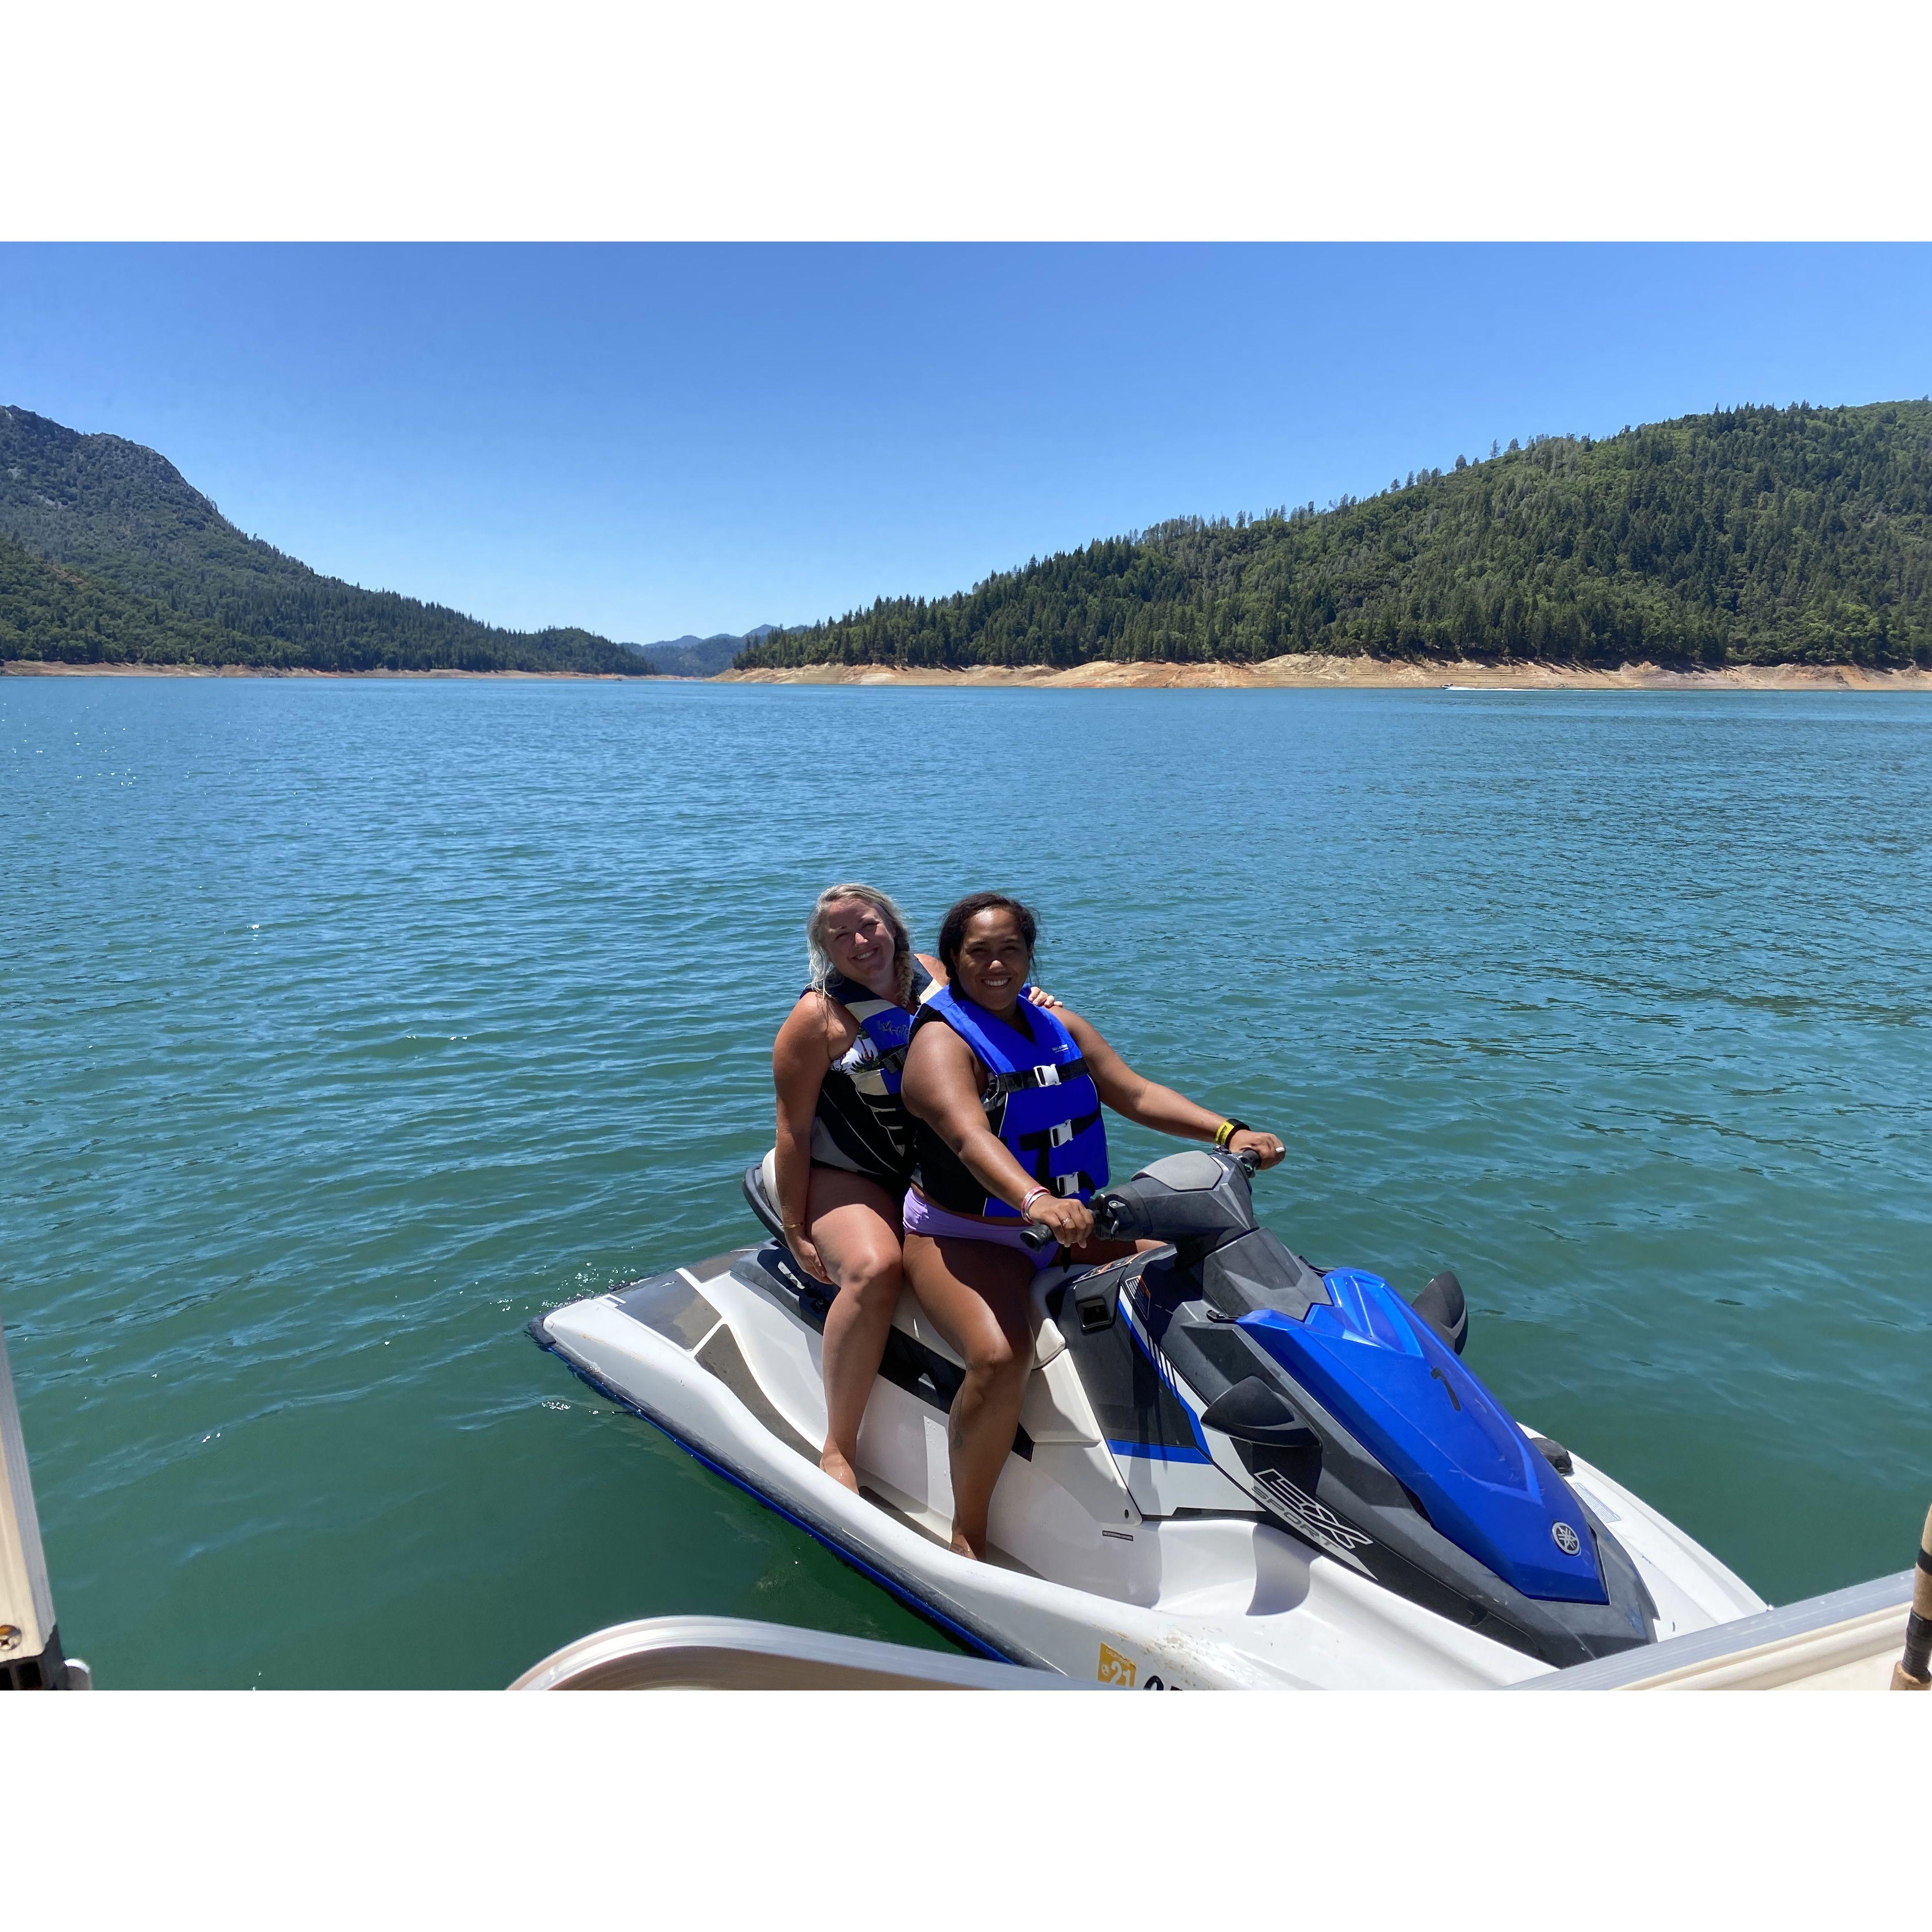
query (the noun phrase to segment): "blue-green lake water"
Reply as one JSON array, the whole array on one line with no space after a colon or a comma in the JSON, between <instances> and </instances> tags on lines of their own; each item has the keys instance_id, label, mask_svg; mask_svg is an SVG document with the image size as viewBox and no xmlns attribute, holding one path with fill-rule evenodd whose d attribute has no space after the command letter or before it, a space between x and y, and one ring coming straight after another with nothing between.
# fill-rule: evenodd
<instances>
[{"instance_id":1,"label":"blue-green lake water","mask_svg":"<svg viewBox=\"0 0 1932 1932\"><path fill-rule=\"evenodd\" d=\"M899 895L925 942L958 892L1016 889L1042 912L1041 977L1148 1071L1286 1137L1290 1159L1257 1186L1264 1218L1314 1259L1373 1267L1408 1292L1450 1264L1470 1291L1472 1365L1514 1409L1642 1492L1777 1601L1905 1567L1932 1486L1932 1248L1925 1168L1932 1110L1932 699L1905 695L949 692L426 680L0 680L1 1299L64 1635L109 1685L494 1685L599 1624L673 1611L745 1615L938 1645L911 1614L537 1351L524 1324L549 1306L753 1238L736 1176L770 1141L769 1040L802 979L802 916L823 883L856 874ZM1120 1172L1154 1145L1131 1128L1117 1136Z\"/></svg>"}]
</instances>

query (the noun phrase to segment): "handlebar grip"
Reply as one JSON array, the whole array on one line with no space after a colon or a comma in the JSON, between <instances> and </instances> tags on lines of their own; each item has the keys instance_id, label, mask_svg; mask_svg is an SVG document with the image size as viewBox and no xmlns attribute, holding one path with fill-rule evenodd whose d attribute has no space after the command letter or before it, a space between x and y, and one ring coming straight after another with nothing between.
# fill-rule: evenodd
<instances>
[{"instance_id":1,"label":"handlebar grip","mask_svg":"<svg viewBox=\"0 0 1932 1932\"><path fill-rule=\"evenodd\" d=\"M1094 1235L1103 1239L1115 1232L1112 1211L1115 1204L1106 1194L1096 1193L1086 1204L1094 1218ZM1040 1252L1059 1239L1049 1228L1036 1223L1028 1223L1022 1234L1022 1241L1033 1252Z\"/></svg>"}]
</instances>

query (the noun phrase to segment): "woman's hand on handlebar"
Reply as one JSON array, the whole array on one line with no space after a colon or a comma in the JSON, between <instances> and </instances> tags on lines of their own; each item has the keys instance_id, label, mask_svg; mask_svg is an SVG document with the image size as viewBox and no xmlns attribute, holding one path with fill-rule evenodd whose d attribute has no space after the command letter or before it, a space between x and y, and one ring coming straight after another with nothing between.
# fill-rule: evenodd
<instances>
[{"instance_id":1,"label":"woman's hand on handlebar","mask_svg":"<svg viewBox=\"0 0 1932 1932\"><path fill-rule=\"evenodd\" d=\"M1251 1156L1257 1166L1264 1168L1274 1166L1285 1157L1285 1144L1273 1134L1244 1129L1235 1132L1227 1144L1227 1151L1238 1156L1244 1154Z\"/></svg>"},{"instance_id":2,"label":"woman's hand on handlebar","mask_svg":"<svg viewBox=\"0 0 1932 1932\"><path fill-rule=\"evenodd\" d=\"M1025 1213L1029 1220L1049 1230L1062 1246L1070 1249L1082 1246L1092 1236L1094 1217L1087 1207L1078 1201L1043 1195L1035 1198Z\"/></svg>"},{"instance_id":3,"label":"woman's hand on handlebar","mask_svg":"<svg viewBox=\"0 0 1932 1932\"><path fill-rule=\"evenodd\" d=\"M786 1244L793 1256L806 1271L815 1279L830 1286L832 1280L814 1244L802 1228L788 1228L786 1234Z\"/></svg>"}]
</instances>

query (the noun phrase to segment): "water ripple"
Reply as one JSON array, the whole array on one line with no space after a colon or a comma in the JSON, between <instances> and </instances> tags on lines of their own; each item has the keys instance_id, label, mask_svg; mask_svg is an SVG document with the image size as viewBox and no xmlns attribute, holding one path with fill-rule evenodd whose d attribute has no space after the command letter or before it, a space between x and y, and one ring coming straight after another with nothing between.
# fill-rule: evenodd
<instances>
[{"instance_id":1,"label":"water ripple","mask_svg":"<svg viewBox=\"0 0 1932 1932\"><path fill-rule=\"evenodd\" d=\"M1040 976L1150 1071L1287 1135L1292 1159L1258 1192L1267 1218L1316 1258L1378 1266L1406 1288L1454 1264L1477 1311L1472 1360L1514 1406L1653 1497L1777 1598L1898 1568L1932 1482L1926 1277L1932 702L1912 697L941 692L442 683L44 680L0 682L0 963L10 997L1 1090L0 1288L65 1630L111 1683L494 1683L600 1622L700 1610L932 1641L895 1605L531 1349L522 1324L544 1307L748 1238L735 1175L770 1138L769 1039L800 980L802 910L832 876L876 877L913 910L922 940L957 892L1000 884L1036 898L1046 918ZM1156 1144L1124 1130L1123 1166Z\"/></svg>"}]
</instances>

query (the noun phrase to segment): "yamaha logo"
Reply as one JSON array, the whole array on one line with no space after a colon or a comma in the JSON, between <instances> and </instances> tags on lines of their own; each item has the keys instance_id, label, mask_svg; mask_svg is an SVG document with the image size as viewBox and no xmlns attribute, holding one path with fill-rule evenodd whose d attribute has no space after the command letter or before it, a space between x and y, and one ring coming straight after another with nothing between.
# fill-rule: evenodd
<instances>
[{"instance_id":1,"label":"yamaha logo","mask_svg":"<svg viewBox=\"0 0 1932 1932\"><path fill-rule=\"evenodd\" d=\"M1567 1522L1558 1521L1552 1524L1552 1535L1558 1549L1567 1556L1574 1556L1580 1552L1580 1540L1576 1532Z\"/></svg>"}]
</instances>

